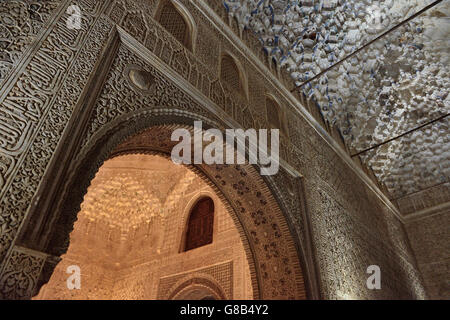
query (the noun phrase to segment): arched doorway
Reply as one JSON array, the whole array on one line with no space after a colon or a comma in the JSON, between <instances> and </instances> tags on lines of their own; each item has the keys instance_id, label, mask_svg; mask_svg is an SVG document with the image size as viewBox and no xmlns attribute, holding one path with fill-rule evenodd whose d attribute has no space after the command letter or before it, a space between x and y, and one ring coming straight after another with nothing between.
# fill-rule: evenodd
<instances>
[{"instance_id":1,"label":"arched doorway","mask_svg":"<svg viewBox=\"0 0 450 320\"><path fill-rule=\"evenodd\" d=\"M70 237L70 244L47 284L42 287L36 299L197 299L212 297L216 299L253 299L253 294L249 267L243 244L248 240L241 237L221 197L205 182L203 177L184 166L177 165L163 156L142 154L125 154L108 159L100 168L88 189ZM73 281L67 273L74 266L80 270L79 288L69 290L66 280ZM192 237L198 242L187 250L178 250L185 237ZM210 241L201 242L205 229Z\"/></svg>"},{"instance_id":2,"label":"arched doorway","mask_svg":"<svg viewBox=\"0 0 450 320\"><path fill-rule=\"evenodd\" d=\"M307 297L304 274L302 270L304 256L298 239L294 238L287 218L288 214L282 211L293 206L289 203L279 204L284 200L280 197L282 189L290 191L293 198L299 199L289 179L284 179L285 184L281 187L269 179L264 179L260 176L258 168L252 165L206 165L202 164L188 167L198 174L222 197L229 207L229 212L242 238L249 240L244 245L249 264L254 299L303 299ZM71 166L63 191L59 196L52 211L58 213L52 225L46 228L48 240L45 251L57 257L65 253L69 245L69 237L87 189L99 168L106 160L120 155L137 153L142 154L162 154L169 155L176 142L171 141L171 135L174 129L182 127L191 130L194 119L203 121L205 130L210 127L223 128L223 126L204 117L179 110L146 109L119 117L105 125L88 140ZM40 282L45 284L53 270L45 270L48 278L44 275Z\"/></svg>"}]
</instances>

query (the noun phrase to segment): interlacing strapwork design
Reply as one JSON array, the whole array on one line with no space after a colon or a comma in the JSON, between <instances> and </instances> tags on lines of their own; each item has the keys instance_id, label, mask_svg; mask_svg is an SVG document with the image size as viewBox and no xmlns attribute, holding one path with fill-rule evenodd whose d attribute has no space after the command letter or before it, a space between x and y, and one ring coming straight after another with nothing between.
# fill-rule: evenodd
<instances>
[{"instance_id":1,"label":"interlacing strapwork design","mask_svg":"<svg viewBox=\"0 0 450 320\"><path fill-rule=\"evenodd\" d=\"M171 2L167 1L161 9L161 13L159 19L159 23L171 34L181 43L187 47L189 47L190 38L189 29L184 19Z\"/></svg>"},{"instance_id":2,"label":"interlacing strapwork design","mask_svg":"<svg viewBox=\"0 0 450 320\"><path fill-rule=\"evenodd\" d=\"M221 72L220 77L223 82L230 87L233 91L237 93L241 93L242 89L242 83L240 77L239 70L233 58L228 55L223 55L221 62Z\"/></svg>"}]
</instances>

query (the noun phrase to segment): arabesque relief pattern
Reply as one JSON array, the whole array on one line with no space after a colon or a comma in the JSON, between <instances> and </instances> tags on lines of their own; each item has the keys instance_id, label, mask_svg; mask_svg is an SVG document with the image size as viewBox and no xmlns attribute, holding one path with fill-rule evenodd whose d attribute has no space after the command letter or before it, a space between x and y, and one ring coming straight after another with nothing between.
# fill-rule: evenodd
<instances>
[{"instance_id":1,"label":"arabesque relief pattern","mask_svg":"<svg viewBox=\"0 0 450 320\"><path fill-rule=\"evenodd\" d=\"M288 118L289 138L282 142L282 157L304 176L307 216L303 212L299 187L284 169L268 184L283 203L291 230L295 230L301 244L308 248L309 242L305 234L312 232L314 257L319 275L320 296L324 298L424 298L425 294L402 225L385 204L360 179L299 113L271 79L274 75L263 68L252 64L243 53L254 52L237 42L236 47L205 17L210 13L200 13L198 1L181 1L196 19L198 34L195 55L184 48L155 22L150 16L156 8L156 1L105 1L81 0L80 4L84 13L83 30L69 31L65 24L66 15L61 15L46 38L37 49L37 53L22 72L14 85L2 88L0 115L4 115L11 128L0 136L0 258L2 270L0 283L7 277L27 288L28 280L20 276L21 272L11 246L53 155L86 83L115 24L155 55L167 66L189 82L213 102L214 114L196 103L194 99L124 46L120 46L117 58L103 90L112 94L99 98L82 145L91 144L97 138L96 133L117 120L120 115L129 115L132 124L139 108L157 113L163 108L197 114L212 123L221 123L220 118L231 118L244 127L268 127L264 109L264 93L271 92L280 100ZM251 241L268 260L282 261L281 265L260 264L260 272L267 286L263 298L283 296L293 298L297 289L291 275L289 254L286 261L278 258L286 253L277 227L288 231L288 226L277 225L278 218L258 212L250 203L264 207L272 195L268 189L260 195L254 185L246 184L245 174L250 174L235 167L218 167L213 172L221 171L237 180L224 188L246 197L248 208L238 204L241 200L237 196L232 206L254 225ZM217 78L219 55L222 49L230 50L243 65L249 79L249 100L245 101L231 95L226 87ZM123 70L133 63L154 75L155 83L146 94L131 86ZM387 283L394 283L378 293L368 291L365 287L366 275L362 271L368 264L382 264ZM220 187L224 180L218 172L212 176ZM21 292L22 297L29 297L31 292ZM3 297L17 297L11 291ZM102 10L106 10L107 16L101 15ZM311 229L308 225L308 215L311 222ZM247 38L245 30L241 37Z\"/></svg>"},{"instance_id":2,"label":"arabesque relief pattern","mask_svg":"<svg viewBox=\"0 0 450 320\"><path fill-rule=\"evenodd\" d=\"M47 257L46 255L38 252L34 252L25 248L15 247L12 252L0 280L0 299L29 299L38 282L45 261Z\"/></svg>"},{"instance_id":3,"label":"arabesque relief pattern","mask_svg":"<svg viewBox=\"0 0 450 320\"><path fill-rule=\"evenodd\" d=\"M125 0L123 1L115 1L109 14L110 18L116 23L126 30L132 36L143 44L151 51L180 75L198 89L206 96L223 109L227 114L235 119L245 127L254 127L253 117L248 104L244 97L234 94L232 89L228 87L226 83L222 83L217 74L218 62L215 58L213 61L207 61L212 57L219 56L219 52L208 43L204 41L212 36L201 33L198 37L198 56L194 54L175 39L151 17L148 13L152 7L144 6L137 8L138 4L134 1ZM216 51L212 55L210 50ZM124 8L131 8L125 11Z\"/></svg>"},{"instance_id":4,"label":"arabesque relief pattern","mask_svg":"<svg viewBox=\"0 0 450 320\"><path fill-rule=\"evenodd\" d=\"M450 300L450 286L448 274L450 267L450 260L448 256L450 249L449 244L441 240L450 238L450 230L448 227L450 223L450 210L446 209L428 216L419 217L406 223L406 229L410 238L412 248L416 254L418 262L418 266L424 278L427 291L431 299L441 299Z\"/></svg>"},{"instance_id":5,"label":"arabesque relief pattern","mask_svg":"<svg viewBox=\"0 0 450 320\"><path fill-rule=\"evenodd\" d=\"M5 256L32 201L34 194L69 119L103 45L112 26L105 18L99 19L103 1L84 0L79 3L85 13L84 26L82 30L68 30L66 23L67 15L63 15L53 27L46 39L13 86L2 88L3 96L0 111L4 125L0 131L0 187L0 221L1 225L0 240L0 260L4 263Z\"/></svg>"},{"instance_id":6,"label":"arabesque relief pattern","mask_svg":"<svg viewBox=\"0 0 450 320\"><path fill-rule=\"evenodd\" d=\"M51 21L50 17L55 13L57 7L64 1L58 0L16 0L12 1L0 1L0 47L1 51L0 56L0 85L3 83L10 73L11 70L17 65L32 42L34 41L44 25Z\"/></svg>"}]
</instances>

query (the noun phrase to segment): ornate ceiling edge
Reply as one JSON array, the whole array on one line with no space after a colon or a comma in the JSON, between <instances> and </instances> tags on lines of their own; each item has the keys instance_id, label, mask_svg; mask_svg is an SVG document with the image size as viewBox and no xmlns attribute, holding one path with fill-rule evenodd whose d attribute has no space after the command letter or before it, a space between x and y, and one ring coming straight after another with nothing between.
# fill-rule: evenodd
<instances>
[{"instance_id":1,"label":"ornate ceiling edge","mask_svg":"<svg viewBox=\"0 0 450 320\"><path fill-rule=\"evenodd\" d=\"M267 68L243 42L221 19L207 4L202 1L194 0L193 4L216 28L249 62L253 66L266 78L268 82L272 84L279 94L293 106L293 111L296 111L317 133L338 155L356 174L367 186L391 211L403 224L405 222L404 218L398 209L369 176L359 167L355 163L345 150L342 147L319 123L294 96Z\"/></svg>"},{"instance_id":2,"label":"ornate ceiling edge","mask_svg":"<svg viewBox=\"0 0 450 320\"><path fill-rule=\"evenodd\" d=\"M444 204L450 201L450 182L444 182L444 183L435 185L428 188L401 197L396 199L392 199L393 202L397 204L397 206L404 217L408 217L408 216L417 212L421 212L428 209L428 210L439 205Z\"/></svg>"},{"instance_id":3,"label":"ornate ceiling edge","mask_svg":"<svg viewBox=\"0 0 450 320\"><path fill-rule=\"evenodd\" d=\"M450 213L450 201L448 201L448 202L418 211L414 213L408 214L404 219L405 223L410 223L419 220L431 217L437 215Z\"/></svg>"}]
</instances>

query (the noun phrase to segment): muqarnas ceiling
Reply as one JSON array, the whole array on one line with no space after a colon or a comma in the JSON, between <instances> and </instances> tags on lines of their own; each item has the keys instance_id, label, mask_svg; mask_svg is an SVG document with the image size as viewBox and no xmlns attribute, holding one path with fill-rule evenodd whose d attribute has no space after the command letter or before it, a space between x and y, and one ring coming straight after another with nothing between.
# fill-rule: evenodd
<instances>
[{"instance_id":1,"label":"muqarnas ceiling","mask_svg":"<svg viewBox=\"0 0 450 320\"><path fill-rule=\"evenodd\" d=\"M347 0L315 0L293 1L270 0L262 1L240 0L224 0L224 5L230 15L237 19L240 28L253 30L261 41L264 51L289 72L298 89L319 108L323 116L329 123L338 127L352 154L360 154L363 161L388 189L392 197L396 198L419 191L430 186L448 182L450 161L448 125L449 101L450 1L443 1L383 37L344 61L340 61L433 2L429 0ZM331 67L328 71L311 81L312 78Z\"/></svg>"}]
</instances>

